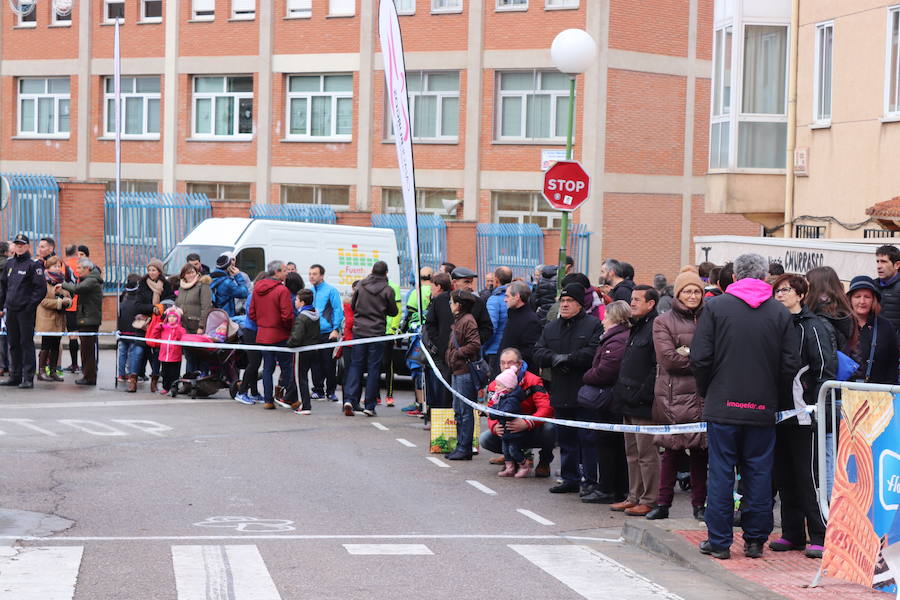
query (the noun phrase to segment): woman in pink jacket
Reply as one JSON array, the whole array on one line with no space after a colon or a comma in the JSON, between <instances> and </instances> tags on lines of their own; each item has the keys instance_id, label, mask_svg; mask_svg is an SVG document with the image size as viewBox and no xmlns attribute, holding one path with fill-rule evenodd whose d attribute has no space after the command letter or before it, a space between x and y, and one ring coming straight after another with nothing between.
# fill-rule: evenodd
<instances>
[{"instance_id":1,"label":"woman in pink jacket","mask_svg":"<svg viewBox=\"0 0 900 600\"><path fill-rule=\"evenodd\" d=\"M164 343L168 341L181 341L186 332L181 323L182 310L176 307L171 307L165 311L163 320L157 323L147 337L161 340L159 358L161 366L162 386L159 393L166 396L180 375L180 368L182 357L182 346Z\"/></svg>"}]
</instances>

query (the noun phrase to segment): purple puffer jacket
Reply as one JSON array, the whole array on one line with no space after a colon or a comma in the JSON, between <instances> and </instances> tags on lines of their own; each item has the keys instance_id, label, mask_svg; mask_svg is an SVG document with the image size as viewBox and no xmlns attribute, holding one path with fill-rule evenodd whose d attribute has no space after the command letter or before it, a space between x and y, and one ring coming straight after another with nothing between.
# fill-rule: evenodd
<instances>
[{"instance_id":1,"label":"purple puffer jacket","mask_svg":"<svg viewBox=\"0 0 900 600\"><path fill-rule=\"evenodd\" d=\"M610 387L614 385L618 377L620 365L629 340L629 328L623 325L616 325L605 332L601 338L599 346L593 360L592 367L583 375L583 383L601 387Z\"/></svg>"}]
</instances>

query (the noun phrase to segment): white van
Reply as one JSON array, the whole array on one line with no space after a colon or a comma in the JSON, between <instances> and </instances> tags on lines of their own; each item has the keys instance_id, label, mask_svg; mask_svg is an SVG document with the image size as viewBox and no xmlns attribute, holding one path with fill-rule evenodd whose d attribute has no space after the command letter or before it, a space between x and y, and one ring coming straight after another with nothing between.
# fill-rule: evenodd
<instances>
[{"instance_id":1,"label":"white van","mask_svg":"<svg viewBox=\"0 0 900 600\"><path fill-rule=\"evenodd\" d=\"M399 258L394 231L389 229L247 218L211 218L203 221L165 258L166 272L176 275L190 253L198 253L202 263L214 270L216 258L227 250L235 254L237 266L253 279L272 259L296 263L298 271L306 281L309 265L320 264L325 268L325 279L343 294L348 296L352 282L368 275L375 261L382 260L388 264L390 281L399 281Z\"/></svg>"}]
</instances>

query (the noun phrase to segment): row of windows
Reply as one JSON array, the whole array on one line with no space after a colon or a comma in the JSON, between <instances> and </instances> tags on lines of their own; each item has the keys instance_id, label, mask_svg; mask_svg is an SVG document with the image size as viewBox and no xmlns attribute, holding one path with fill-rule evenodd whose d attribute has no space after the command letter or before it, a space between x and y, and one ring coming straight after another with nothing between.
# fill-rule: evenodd
<instances>
[{"instance_id":1,"label":"row of windows","mask_svg":"<svg viewBox=\"0 0 900 600\"><path fill-rule=\"evenodd\" d=\"M500 141L563 141L566 134L569 78L557 71L534 71L498 72L496 139ZM353 125L353 74L288 75L286 85L286 140L351 141ZM191 139L249 140L253 133L253 76L196 76L192 78ZM441 72L407 72L407 79L415 141L454 143L458 141L460 110L460 78L458 70ZM53 78L22 78L18 80L18 135L22 137L69 137L70 83L68 77ZM161 80L160 76L126 77L120 79L122 139L158 139L160 134L160 100ZM104 131L106 136L116 135L114 78L104 79ZM385 116L385 127L392 139L390 120Z\"/></svg>"},{"instance_id":2,"label":"row of windows","mask_svg":"<svg viewBox=\"0 0 900 600\"><path fill-rule=\"evenodd\" d=\"M495 191L491 193L493 221L500 223L534 223L543 228L557 228L561 225L558 211L553 211L538 192L525 192ZM280 185L281 204L305 204L328 205L337 210L348 210L350 203L350 186L293 185ZM248 202L251 198L251 183L222 183L188 182L186 188L188 194L204 194L212 201ZM420 213L438 214L449 220L456 219L456 210L447 211L444 201L458 201L457 189L416 189L416 205ZM381 191L383 213L403 213L402 189L383 187ZM159 184L155 181L124 180L120 182L122 193L157 193ZM107 191L115 191L115 181L108 181Z\"/></svg>"},{"instance_id":3,"label":"row of windows","mask_svg":"<svg viewBox=\"0 0 900 600\"><path fill-rule=\"evenodd\" d=\"M140 22L145 23L162 23L162 0L140 0ZM256 0L232 0L230 19L237 20L253 20L256 16ZM19 27L35 27L37 23L38 11L34 0L13 0L19 3ZM192 21L211 21L215 19L215 0L192 0ZM103 11L103 19L105 23L111 23L117 20L124 21L125 15L125 0L104 0ZM312 16L312 0L286 0L286 18L308 18ZM55 25L71 25L71 4L54 1L50 11L51 23ZM328 0L328 16L355 16L355 0ZM463 0L430 0L432 13L454 13L461 12L463 8ZM529 9L529 0L495 0L497 11L508 10L522 11ZM543 0L545 9L578 9L580 0ZM399 15L414 15L416 10L416 0L394 0Z\"/></svg>"}]
</instances>

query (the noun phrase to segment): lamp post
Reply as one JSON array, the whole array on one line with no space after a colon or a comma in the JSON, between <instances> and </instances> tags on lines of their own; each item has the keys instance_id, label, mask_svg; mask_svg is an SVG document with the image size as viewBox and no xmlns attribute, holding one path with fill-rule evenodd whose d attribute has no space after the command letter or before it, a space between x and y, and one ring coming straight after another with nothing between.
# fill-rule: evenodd
<instances>
[{"instance_id":1,"label":"lamp post","mask_svg":"<svg viewBox=\"0 0 900 600\"><path fill-rule=\"evenodd\" d=\"M585 71L592 65L596 58L597 52L597 46L591 35L582 29L567 29L557 35L551 45L551 59L558 70L569 75L568 122L567 127L566 160L572 160L575 94L576 75ZM559 263L557 277L557 289L561 289L562 280L565 274L566 250L568 234L568 212L562 210L561 221Z\"/></svg>"}]
</instances>

